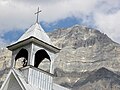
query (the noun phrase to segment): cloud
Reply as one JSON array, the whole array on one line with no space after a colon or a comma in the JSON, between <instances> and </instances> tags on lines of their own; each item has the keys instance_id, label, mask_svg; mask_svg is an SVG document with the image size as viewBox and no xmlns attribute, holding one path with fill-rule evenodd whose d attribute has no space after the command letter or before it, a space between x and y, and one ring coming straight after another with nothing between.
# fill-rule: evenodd
<instances>
[{"instance_id":1,"label":"cloud","mask_svg":"<svg viewBox=\"0 0 120 90\"><path fill-rule=\"evenodd\" d=\"M0 10L2 13L0 15L0 26L1 26L0 30L10 30L18 28L22 28L23 29L29 27L27 26L34 22L36 17L35 17L34 13L39 5L42 10L42 13L40 15L40 20L43 21L50 23L51 22L58 21L58 20L73 16L78 17L84 16L85 14L89 14L90 11L93 10L95 5L94 4L98 1L94 0L76 0L1 0L0 3Z\"/></svg>"},{"instance_id":2,"label":"cloud","mask_svg":"<svg viewBox=\"0 0 120 90\"><path fill-rule=\"evenodd\" d=\"M6 39L0 38L0 47L5 47L11 42L4 40Z\"/></svg>"},{"instance_id":3,"label":"cloud","mask_svg":"<svg viewBox=\"0 0 120 90\"><path fill-rule=\"evenodd\" d=\"M84 22L80 23L88 26L90 25L95 26L103 32L104 32L110 36L113 39L119 42L120 42L118 33L120 32L119 30L120 26L119 19L120 11L120 0L0 0L0 12L1 10L0 19L0 37L1 37L7 32L15 30L25 30L25 28L27 28L33 23L34 23L36 18L34 14L38 6L41 8L42 12L40 15L40 21L43 21L49 24L49 23L53 23L62 19L64 19L68 17L73 17L73 16L80 20L83 19L83 21ZM112 35L111 33L112 31Z\"/></svg>"},{"instance_id":4,"label":"cloud","mask_svg":"<svg viewBox=\"0 0 120 90\"><path fill-rule=\"evenodd\" d=\"M101 30L103 32L107 34L109 35L107 36L111 36L109 37L115 40L115 41L120 42L120 35L119 37L120 29L120 17L119 19L120 15L120 11L116 12L118 13L110 14L96 13L95 17L97 28Z\"/></svg>"},{"instance_id":5,"label":"cloud","mask_svg":"<svg viewBox=\"0 0 120 90\"><path fill-rule=\"evenodd\" d=\"M85 1L79 0L46 0L1 0L0 3L0 12L1 10L0 19L0 37L4 35L5 33L10 31L13 30L25 30L25 28L28 28L31 24L35 22L35 14L34 14L38 6L42 9L42 13L40 15L40 21L44 21L48 23L52 23L65 18L73 16L77 17L84 16L83 13L87 13L94 8L94 4L96 3L96 0L90 0L92 1L84 0Z\"/></svg>"},{"instance_id":6,"label":"cloud","mask_svg":"<svg viewBox=\"0 0 120 90\"><path fill-rule=\"evenodd\" d=\"M95 24L99 30L100 30L105 33L111 38L115 41L120 43L120 37L118 33L120 33L120 29L119 31L120 27L120 21L119 23L120 19L120 8L119 4L120 6L120 1L118 0L114 0L106 1L102 0L105 2L99 5L103 5L96 10L99 10L95 12L94 15Z\"/></svg>"},{"instance_id":7,"label":"cloud","mask_svg":"<svg viewBox=\"0 0 120 90\"><path fill-rule=\"evenodd\" d=\"M80 13L86 13L86 14L90 12L94 7L94 6L97 1L95 0L89 0L91 1L86 0L82 1L83 0L6 0L4 1L5 0L1 1L1 4L4 3L1 8L6 12L4 14L8 16L8 12L10 16L16 16L11 18L14 19L15 17L19 17L26 18L32 16L34 17L33 12L35 12L36 8L36 7L40 6L43 11L42 14L41 18L42 20L46 20L48 22L63 18L67 17L72 15L72 14L76 16L79 16ZM22 12L22 16L21 14Z\"/></svg>"}]
</instances>

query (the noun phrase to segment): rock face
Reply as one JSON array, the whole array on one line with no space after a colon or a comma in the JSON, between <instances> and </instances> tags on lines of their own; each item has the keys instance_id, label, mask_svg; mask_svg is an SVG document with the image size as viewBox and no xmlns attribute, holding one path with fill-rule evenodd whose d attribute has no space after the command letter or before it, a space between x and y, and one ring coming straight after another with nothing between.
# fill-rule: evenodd
<instances>
[{"instance_id":1,"label":"rock face","mask_svg":"<svg viewBox=\"0 0 120 90\"><path fill-rule=\"evenodd\" d=\"M78 80L73 86L73 90L120 90L120 76L110 71L105 68L100 68L100 69L94 72L91 72L93 73L89 75L84 81Z\"/></svg>"},{"instance_id":2,"label":"rock face","mask_svg":"<svg viewBox=\"0 0 120 90\"><path fill-rule=\"evenodd\" d=\"M11 64L11 51L9 51L9 50L5 48L1 48L0 51L0 88L7 75L9 70L9 68Z\"/></svg>"},{"instance_id":3,"label":"rock face","mask_svg":"<svg viewBox=\"0 0 120 90\"><path fill-rule=\"evenodd\" d=\"M105 34L100 32L101 31L96 30L81 26L77 25L67 29L63 29L57 30L51 33L50 32L50 36L52 40L55 45L61 47L62 49L55 61L56 68L59 68L63 70L63 71L70 72L76 71L77 72L94 71L92 70L98 69L101 67L106 67L111 70L118 71L120 71L119 66L120 68L120 45L114 42Z\"/></svg>"},{"instance_id":4,"label":"rock face","mask_svg":"<svg viewBox=\"0 0 120 90\"><path fill-rule=\"evenodd\" d=\"M105 80L107 79L103 78L95 83L89 83L89 82L82 86L82 88L73 88L76 87L76 83L80 83L77 81L81 81L85 82L87 81L86 79L93 71L98 70L103 67L104 67L114 72L120 72L120 45L117 43L113 41L105 34L97 30L88 28L83 26L75 25L77 26L69 27L71 28L57 30L49 34L54 44L62 49L58 55L55 61L55 73L58 77L54 80L55 82L69 88L71 88L79 90L94 90L98 89L96 87L100 87L99 89L102 90L110 90L111 87L109 85L108 87L103 85L104 84L108 85L109 80L107 81ZM116 88L118 87L119 90L119 84L116 85L118 86L114 86L113 85L114 89L111 90L118 90ZM91 78L95 80L97 79L95 78ZM106 89L105 88L103 89L102 87L106 87ZM106 69L105 73L107 71ZM113 77L115 74L113 75L112 73ZM88 88L92 87L91 88L91 89ZM103 68L102 70L104 70ZM81 86L81 83L80 84Z\"/></svg>"},{"instance_id":5,"label":"rock face","mask_svg":"<svg viewBox=\"0 0 120 90\"><path fill-rule=\"evenodd\" d=\"M50 33L48 33L53 43L57 46L61 48L61 49L60 53L58 53L54 63L55 71L55 75L58 76L54 78L54 82L61 85L69 88L73 90L120 90L120 78L119 74L120 70L120 44L117 43L113 41L105 34L100 32L100 31L82 26L78 25L76 25L74 26L66 29L62 29L56 30ZM10 66L10 64L11 52L6 49L1 49L0 56L1 69L0 73L1 81L4 81L4 77L5 70L8 70ZM3 67L2 65L3 63Z\"/></svg>"}]
</instances>

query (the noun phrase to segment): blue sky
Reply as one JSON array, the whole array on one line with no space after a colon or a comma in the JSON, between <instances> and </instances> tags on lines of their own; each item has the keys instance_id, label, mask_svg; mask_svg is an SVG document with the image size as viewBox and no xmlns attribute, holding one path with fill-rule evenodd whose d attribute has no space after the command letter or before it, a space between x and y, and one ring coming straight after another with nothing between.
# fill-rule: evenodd
<instances>
[{"instance_id":1,"label":"blue sky","mask_svg":"<svg viewBox=\"0 0 120 90\"><path fill-rule=\"evenodd\" d=\"M73 17L67 17L67 18L59 20L59 21L51 23L42 22L40 23L42 27L43 27L46 32L50 32L56 29L63 28L67 28L77 24L80 24L82 22L82 18L80 21L80 19L78 20L77 18Z\"/></svg>"},{"instance_id":2,"label":"blue sky","mask_svg":"<svg viewBox=\"0 0 120 90\"><path fill-rule=\"evenodd\" d=\"M67 17L67 18L59 20L59 21L51 23L43 22L45 21L39 22L43 29L47 32L51 32L55 30L56 29L63 28L67 28L77 24L80 24L82 22L82 18L80 21L80 19L78 20L77 18L73 17ZM25 31L23 30L18 29L16 30L12 30L8 32L5 33L2 38L3 38L8 41L11 42L18 40L21 35L24 34Z\"/></svg>"},{"instance_id":3,"label":"blue sky","mask_svg":"<svg viewBox=\"0 0 120 90\"><path fill-rule=\"evenodd\" d=\"M119 31L120 27L120 0L75 0L0 0L0 12L1 10L0 17L0 47L3 47L17 40L31 25L35 23L36 17L34 14L35 13L38 6L40 7L42 11L39 16L39 20L42 26L46 32L50 32L58 28L66 28L72 26L76 24L84 25L90 27L98 29L102 32L105 33L111 38L115 41L120 43L120 35L119 37L120 29Z\"/></svg>"}]
</instances>

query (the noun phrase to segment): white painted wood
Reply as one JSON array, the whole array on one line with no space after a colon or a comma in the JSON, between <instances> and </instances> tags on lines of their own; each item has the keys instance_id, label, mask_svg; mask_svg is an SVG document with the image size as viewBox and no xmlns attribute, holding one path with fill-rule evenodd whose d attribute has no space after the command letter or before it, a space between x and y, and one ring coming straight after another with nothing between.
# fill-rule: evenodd
<instances>
[{"instance_id":1,"label":"white painted wood","mask_svg":"<svg viewBox=\"0 0 120 90\"><path fill-rule=\"evenodd\" d=\"M2 86L0 90L25 90L25 88L24 88L22 83L20 81L18 77L13 69L11 69L8 75L8 76Z\"/></svg>"},{"instance_id":2,"label":"white painted wood","mask_svg":"<svg viewBox=\"0 0 120 90\"><path fill-rule=\"evenodd\" d=\"M12 60L11 67L13 67L14 69L15 63L15 58L16 56L22 48L26 49L28 52L28 60L27 64L28 66L32 66L33 67L34 65L35 55L35 53L39 50L43 49L47 52L50 57L51 60L49 68L50 69L50 73L48 73L42 70L37 69L37 67L35 70L35 67L33 68L29 67L21 70L20 72L20 77L19 75L17 77L18 81L20 85L22 84L26 85L21 87L25 87L30 84L31 88L28 89L28 86L26 90L33 90L32 87L36 87L39 88L34 90L36 90L40 89L41 90L53 90L53 78L52 74L54 71L54 58L56 57L54 57L57 52L59 52L60 49L57 48L53 46L51 41L49 37L38 23L37 23L33 25L17 40L19 41L17 41L8 47L12 52ZM13 78L13 81L10 81L12 83L8 84L11 86L13 82L14 81L17 80ZM13 89L9 89L11 90L18 90L14 88L11 88ZM15 77L16 75L16 74L14 75ZM23 77L21 77L22 76L23 73ZM12 77L9 78L12 79ZM19 71L18 73L17 74L19 74ZM8 90L8 89L4 89L7 90ZM20 90L22 89L17 89ZM22 90L24 90L23 88ZM21 73L22 71L22 74ZM20 78L20 81L19 79ZM22 81L24 82L21 82Z\"/></svg>"},{"instance_id":3,"label":"white painted wood","mask_svg":"<svg viewBox=\"0 0 120 90\"><path fill-rule=\"evenodd\" d=\"M28 75L29 79L28 80L29 84L30 84L37 87L42 89L43 90L52 90L52 76L49 75L45 73L35 70L30 68L29 71L29 77Z\"/></svg>"},{"instance_id":4,"label":"white painted wood","mask_svg":"<svg viewBox=\"0 0 120 90\"><path fill-rule=\"evenodd\" d=\"M37 23L33 24L19 39L17 39L19 40L14 43L16 43L24 40L32 36L38 39L50 44L51 45L52 44L50 38L49 37L45 32L41 26Z\"/></svg>"},{"instance_id":5,"label":"white painted wood","mask_svg":"<svg viewBox=\"0 0 120 90\"><path fill-rule=\"evenodd\" d=\"M50 74L46 72L36 68L36 69L28 67L27 69L22 70L22 73L26 76L24 77L28 77L27 81L31 86L41 88L39 89L46 90L52 90L53 86L53 76Z\"/></svg>"}]
</instances>

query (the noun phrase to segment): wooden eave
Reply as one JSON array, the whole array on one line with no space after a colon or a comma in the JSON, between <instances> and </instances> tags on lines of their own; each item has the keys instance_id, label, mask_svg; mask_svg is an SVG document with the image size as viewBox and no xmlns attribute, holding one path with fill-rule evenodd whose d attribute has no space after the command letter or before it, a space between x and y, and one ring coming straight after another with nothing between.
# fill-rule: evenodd
<instances>
[{"instance_id":1,"label":"wooden eave","mask_svg":"<svg viewBox=\"0 0 120 90\"><path fill-rule=\"evenodd\" d=\"M34 43L46 48L54 52L54 53L58 53L61 49L58 48L43 41L36 38L32 36L24 40L13 44L9 46L7 46L8 49L12 51L24 45L26 45L30 43Z\"/></svg>"}]
</instances>

